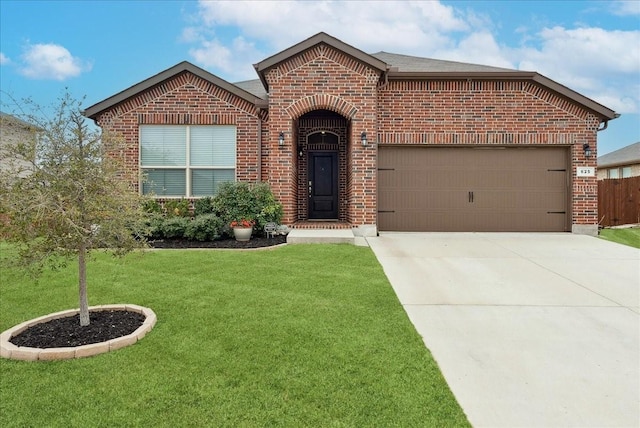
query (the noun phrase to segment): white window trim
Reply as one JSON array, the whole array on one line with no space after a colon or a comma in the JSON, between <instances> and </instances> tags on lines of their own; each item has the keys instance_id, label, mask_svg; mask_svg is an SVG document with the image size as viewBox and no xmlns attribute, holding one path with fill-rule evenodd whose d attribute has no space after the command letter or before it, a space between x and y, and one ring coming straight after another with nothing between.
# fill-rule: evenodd
<instances>
[{"instance_id":1,"label":"white window trim","mask_svg":"<svg viewBox=\"0 0 640 428\"><path fill-rule=\"evenodd\" d=\"M174 126L182 126L186 127L186 142L185 147L186 153L184 166L166 166L142 165L142 144L140 140L140 130L142 126L164 126L162 125L148 124L138 125L138 167L140 172L139 189L140 195L143 195L143 181L142 176L145 169L176 170L185 170L186 178L186 195L180 196L170 196L156 195L155 198L162 199L181 199L185 198L194 199L201 199L207 196L193 196L191 182L191 170L201 169L202 170L225 170L234 169L234 181L237 181L238 172L237 171L237 125L171 125ZM191 160L191 128L194 126L208 126L212 127L219 126L235 126L236 130L235 151L234 156L235 162L233 166L190 166Z\"/></svg>"}]
</instances>

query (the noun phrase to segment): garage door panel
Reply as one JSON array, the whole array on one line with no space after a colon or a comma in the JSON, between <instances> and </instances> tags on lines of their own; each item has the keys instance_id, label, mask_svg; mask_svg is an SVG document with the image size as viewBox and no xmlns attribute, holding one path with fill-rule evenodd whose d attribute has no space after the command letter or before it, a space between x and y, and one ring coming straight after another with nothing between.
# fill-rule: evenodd
<instances>
[{"instance_id":1,"label":"garage door panel","mask_svg":"<svg viewBox=\"0 0 640 428\"><path fill-rule=\"evenodd\" d=\"M510 148L486 149L468 148L383 147L379 150L379 190L378 194L379 212L378 224L381 230L416 231L563 231L568 229L568 207L567 148L560 147L519 149Z\"/></svg>"}]
</instances>

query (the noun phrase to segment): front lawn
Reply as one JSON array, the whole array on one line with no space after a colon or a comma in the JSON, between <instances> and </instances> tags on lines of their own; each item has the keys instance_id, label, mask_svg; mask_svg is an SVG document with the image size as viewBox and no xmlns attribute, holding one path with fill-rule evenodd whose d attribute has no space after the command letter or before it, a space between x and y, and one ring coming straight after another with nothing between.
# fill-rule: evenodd
<instances>
[{"instance_id":1,"label":"front lawn","mask_svg":"<svg viewBox=\"0 0 640 428\"><path fill-rule=\"evenodd\" d=\"M465 416L452 395L437 366L408 319L370 249L346 245L291 245L275 249L258 251L163 250L130 255L121 261L100 253L88 266L89 304L132 303L152 308L158 316L158 324L142 341L130 347L91 358L53 362L25 362L0 359L0 426L325 426L469 426ZM3 269L0 287L0 332L36 316L77 307L77 277L75 265L58 272L46 272L37 284L14 271ZM11 252L5 246L0 249L4 256Z\"/></svg>"},{"instance_id":2,"label":"front lawn","mask_svg":"<svg viewBox=\"0 0 640 428\"><path fill-rule=\"evenodd\" d=\"M601 238L622 244L630 246L637 248L640 248L640 228L626 228L606 229L602 229L599 234Z\"/></svg>"}]
</instances>

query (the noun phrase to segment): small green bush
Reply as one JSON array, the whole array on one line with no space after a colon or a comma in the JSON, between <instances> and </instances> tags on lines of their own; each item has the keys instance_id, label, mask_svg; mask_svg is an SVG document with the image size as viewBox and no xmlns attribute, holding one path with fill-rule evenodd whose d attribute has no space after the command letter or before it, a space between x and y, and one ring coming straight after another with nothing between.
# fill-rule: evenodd
<instances>
[{"instance_id":1,"label":"small green bush","mask_svg":"<svg viewBox=\"0 0 640 428\"><path fill-rule=\"evenodd\" d=\"M213 198L208 196L200 199L196 200L194 204L194 216L198 216L206 214L211 214L215 211L212 204L213 202Z\"/></svg>"},{"instance_id":2,"label":"small green bush","mask_svg":"<svg viewBox=\"0 0 640 428\"><path fill-rule=\"evenodd\" d=\"M147 239L155 240L156 239L162 239L164 236L163 225L165 220L162 214L153 212L148 215L146 222L146 231Z\"/></svg>"},{"instance_id":3,"label":"small green bush","mask_svg":"<svg viewBox=\"0 0 640 428\"><path fill-rule=\"evenodd\" d=\"M175 199L164 201L164 210L167 217L191 217L190 206L189 201L185 199L181 199L177 200Z\"/></svg>"},{"instance_id":4,"label":"small green bush","mask_svg":"<svg viewBox=\"0 0 640 428\"><path fill-rule=\"evenodd\" d=\"M220 218L214 214L203 214L195 217L195 219L189 222L185 230L184 237L191 240L204 241L212 241L218 239L222 236L225 225L225 222Z\"/></svg>"},{"instance_id":5,"label":"small green bush","mask_svg":"<svg viewBox=\"0 0 640 428\"><path fill-rule=\"evenodd\" d=\"M162 213L162 207L160 203L155 199L147 199L143 204L143 210L148 213Z\"/></svg>"},{"instance_id":6,"label":"small green bush","mask_svg":"<svg viewBox=\"0 0 640 428\"><path fill-rule=\"evenodd\" d=\"M170 239L179 239L185 237L185 232L191 220L186 217L168 217L163 220L162 226L162 234L163 238Z\"/></svg>"},{"instance_id":7,"label":"small green bush","mask_svg":"<svg viewBox=\"0 0 640 428\"><path fill-rule=\"evenodd\" d=\"M256 222L256 230L262 232L265 224L269 222L274 222L279 224L283 216L283 210L282 206L276 199L267 183L250 184L245 182L228 182L220 185L219 191L212 201L213 212L224 221L226 234L230 232L228 225L233 221L239 221L244 219Z\"/></svg>"}]
</instances>

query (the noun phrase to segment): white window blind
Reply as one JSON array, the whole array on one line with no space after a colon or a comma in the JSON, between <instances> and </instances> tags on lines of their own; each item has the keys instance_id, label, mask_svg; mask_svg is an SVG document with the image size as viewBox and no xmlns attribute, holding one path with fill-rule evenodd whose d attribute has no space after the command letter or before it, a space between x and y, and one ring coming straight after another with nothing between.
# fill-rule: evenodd
<instances>
[{"instance_id":1,"label":"white window blind","mask_svg":"<svg viewBox=\"0 0 640 428\"><path fill-rule=\"evenodd\" d=\"M191 130L190 158L192 166L234 167L236 158L236 126L193 126Z\"/></svg>"},{"instance_id":2,"label":"white window blind","mask_svg":"<svg viewBox=\"0 0 640 428\"><path fill-rule=\"evenodd\" d=\"M158 196L182 197L215 195L221 182L235 181L236 149L236 127L231 125L199 126L152 125L141 125L140 130L140 166L147 179L142 184L143 194L154 194Z\"/></svg>"},{"instance_id":3,"label":"white window blind","mask_svg":"<svg viewBox=\"0 0 640 428\"><path fill-rule=\"evenodd\" d=\"M141 157L142 166L186 166L186 127L182 126L141 126L140 131Z\"/></svg>"}]
</instances>

